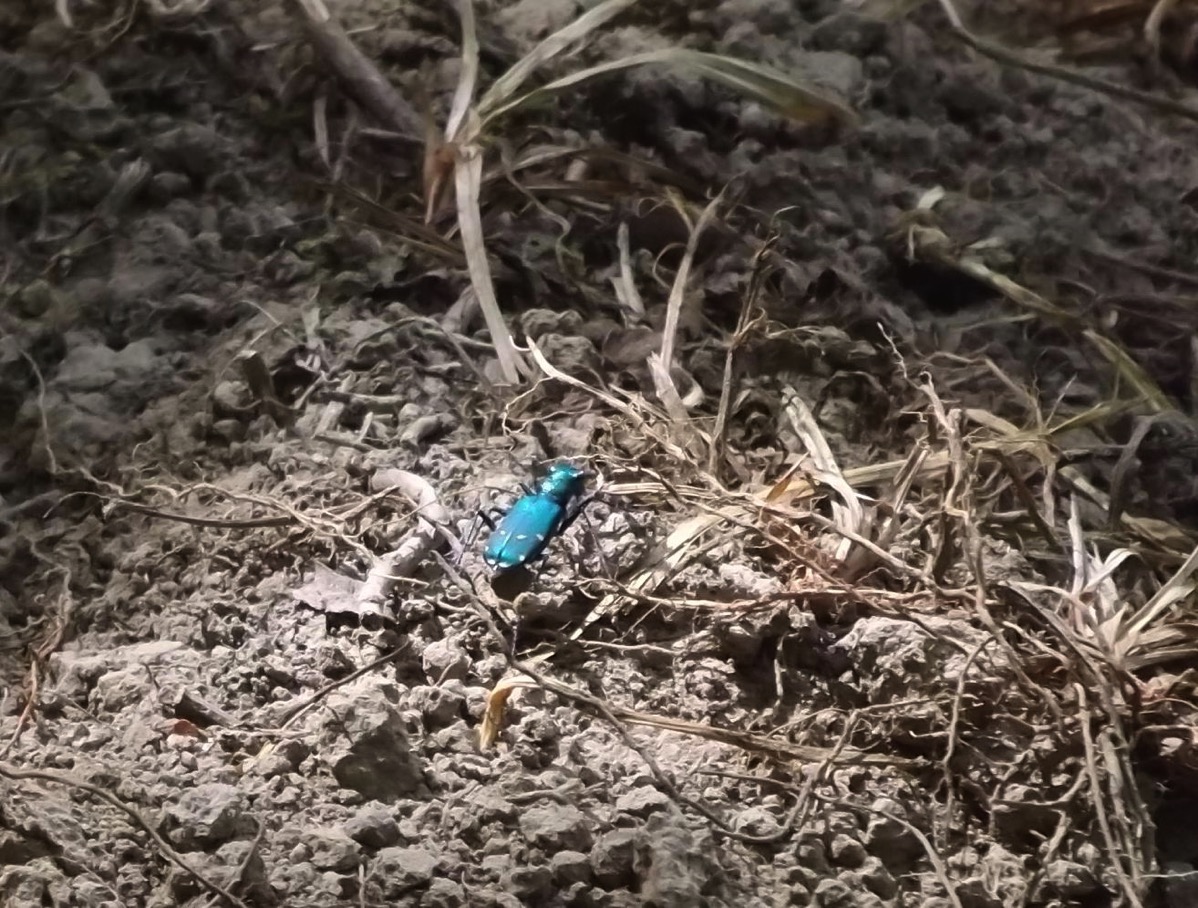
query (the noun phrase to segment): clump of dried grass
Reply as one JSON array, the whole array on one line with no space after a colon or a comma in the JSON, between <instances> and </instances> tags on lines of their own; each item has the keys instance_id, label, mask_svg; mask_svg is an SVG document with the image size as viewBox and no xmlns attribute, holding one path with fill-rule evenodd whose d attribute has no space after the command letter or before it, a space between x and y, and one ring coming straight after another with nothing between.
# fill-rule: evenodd
<instances>
[{"instance_id":1,"label":"clump of dried grass","mask_svg":"<svg viewBox=\"0 0 1198 908\"><path fill-rule=\"evenodd\" d=\"M479 64L473 0L458 0L463 37L461 74L443 136L426 145L425 188L429 216L436 209L438 196L451 170L456 191L458 223L474 293L486 321L505 381L513 385L532 373L506 327L494 290L482 224L481 197L483 158L487 146L496 138L499 121L594 79L637 67L654 65L689 70L740 92L785 115L807 121L833 119L852 122L856 117L849 108L785 73L759 63L681 48L670 48L634 55L585 68L528 91L525 86L538 70L570 48L583 44L597 30L638 0L605 0L538 44L475 100ZM669 374L671 346L681 299L672 298L668 312L674 323L665 331L666 343L661 359L651 365L661 400L680 417L679 402ZM681 267L679 284L685 287L685 275L694 246ZM691 238L696 242L708 212Z\"/></svg>"}]
</instances>

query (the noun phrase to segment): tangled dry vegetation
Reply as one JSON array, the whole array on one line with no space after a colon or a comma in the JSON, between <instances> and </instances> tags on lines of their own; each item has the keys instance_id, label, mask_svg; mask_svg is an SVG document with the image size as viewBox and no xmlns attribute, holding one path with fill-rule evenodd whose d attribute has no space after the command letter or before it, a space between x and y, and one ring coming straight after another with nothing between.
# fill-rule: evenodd
<instances>
[{"instance_id":1,"label":"tangled dry vegetation","mask_svg":"<svg viewBox=\"0 0 1198 908\"><path fill-rule=\"evenodd\" d=\"M207 427L261 445L277 483L247 462L222 474L226 455L190 448L180 434L101 464L64 458L43 404L34 448L52 488L101 505L105 521L147 517L183 549L196 535L241 591L276 573L296 580L285 595L373 636L374 657L274 714L231 720L197 707L171 715L174 735L216 734L223 724L255 729L256 761L336 691L405 657L404 633L436 613L456 615L501 662L475 727L481 749L502 748L513 696L532 690L607 724L682 811L750 848L782 842L834 811L885 821L912 835L929 892L957 907L983 903L954 859L982 834L1022 841L1028 875L1002 904L1075 904L1048 870L1089 843L1094 875L1116 904L1148 905L1162 873L1154 830L1160 787L1198 791L1195 586L1198 532L1165 498L1178 453L1198 443L1179 391L1165 389L1145 353L1192 300L1161 301L1146 337L1130 342L1113 306L1091 305L1083 289L1022 272L1000 238L954 235L954 193L934 188L895 218L885 242L895 259L995 303L982 321L941 324L954 338L938 350L833 265L808 282L792 261L797 233L784 215L746 202L735 180L715 194L662 164L542 123L546 104L586 83L637 67L660 67L708 79L818 131L855 128L851 100L762 63L675 46L595 61L600 33L621 15L654 16L630 0L603 1L520 56L480 92L486 44L471 2L460 2L461 63L442 123L404 98L318 0L291 0L321 61L373 120L368 126L317 91L311 110L312 147L327 176L307 189L337 218L318 256L365 227L403 247L407 261L387 266L445 298L436 316L411 311L353 328L323 305L317 281L298 325L263 315L229 345L229 373L217 390L192 389L178 406L216 414ZM596 520L600 552L583 545L584 573L555 563L532 590L492 587L465 551L462 567L448 559L482 490L477 467L496 467L495 438L519 453L582 454L605 477ZM20 639L28 661L0 772L12 781L66 783L130 810L112 792L13 757L36 726L51 658L81 625L75 553L32 549L26 591L45 613ZM637 705L588 687L587 660L625 657L649 674L707 635L769 694L706 714L649 694ZM878 678L853 697L826 665L827 685L801 684L806 646L831 629L844 642L867 616L918 626L940 663L907 665L927 690ZM733 751L723 775L787 797L786 815L769 831L737 826L680 780L633 730L646 727L715 742ZM1136 21L1159 58L1182 69L1194 56L1162 23L1186 20L1191 4L1160 1L1072 11L1069 32ZM901 817L861 796L849 766L926 790L923 813ZM1032 335L1061 350L1053 384L1044 388L995 351ZM154 847L233 905L244 866L228 884L197 868L135 810ZM421 200L378 177L389 157L422 143ZM413 398L407 387L437 386L454 404L404 415ZM959 38L985 51L949 2L933 4ZM109 195L114 212L144 176L132 165ZM588 242L618 250L609 268L587 263ZM520 294L574 304L510 311ZM421 455L451 436L455 458ZM31 373L44 405L46 380L30 355ZM60 2L60 14L73 25L84 11ZM154 7L159 15L196 16L201 10ZM533 218L536 235L504 228ZM749 565L740 578L714 566ZM1181 100L1153 98L1175 114Z\"/></svg>"}]
</instances>

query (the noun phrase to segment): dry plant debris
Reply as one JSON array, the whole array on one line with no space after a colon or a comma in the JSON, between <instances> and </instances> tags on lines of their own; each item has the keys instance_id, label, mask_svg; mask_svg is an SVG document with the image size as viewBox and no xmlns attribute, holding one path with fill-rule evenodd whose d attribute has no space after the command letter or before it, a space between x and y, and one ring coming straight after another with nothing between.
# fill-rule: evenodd
<instances>
[{"instance_id":1,"label":"dry plant debris","mask_svg":"<svg viewBox=\"0 0 1198 908\"><path fill-rule=\"evenodd\" d=\"M284 4L72 4L2 12L5 147L0 155L6 306L0 313L0 391L12 447L0 459L1 890L13 903L182 904L786 904L886 906L1185 905L1198 857L1182 834L1196 787L1194 388L1191 176L1194 106L1090 69L1088 51L1065 67L987 36L950 1L891 5L889 19L830 4L457 3L396 8L290 0ZM533 461L580 457L608 477L590 522L579 521L532 575L494 582L460 539L476 508L518 487ZM1059 21L1072 38L1130 22L1155 61L1184 65L1191 3L1156 2L1075 6Z\"/></svg>"}]
</instances>

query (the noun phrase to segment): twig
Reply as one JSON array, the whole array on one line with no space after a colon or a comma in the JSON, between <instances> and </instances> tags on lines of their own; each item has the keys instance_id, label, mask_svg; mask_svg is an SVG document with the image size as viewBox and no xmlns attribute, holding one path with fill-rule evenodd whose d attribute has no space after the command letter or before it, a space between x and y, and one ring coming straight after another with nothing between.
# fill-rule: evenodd
<instances>
[{"instance_id":1,"label":"twig","mask_svg":"<svg viewBox=\"0 0 1198 908\"><path fill-rule=\"evenodd\" d=\"M43 437L43 444L48 460L48 470L51 475L58 474L58 467L51 443L51 436L45 406L46 385L42 374L36 362L28 353L21 351L22 357L28 362L34 373L38 386L38 393L37 400L39 416Z\"/></svg>"},{"instance_id":2,"label":"twig","mask_svg":"<svg viewBox=\"0 0 1198 908\"><path fill-rule=\"evenodd\" d=\"M402 98L392 85L353 43L343 29L332 17L322 0L287 0L300 19L309 38L315 49L359 103L384 125L416 143L422 142L423 129L420 118L408 102Z\"/></svg>"},{"instance_id":3,"label":"twig","mask_svg":"<svg viewBox=\"0 0 1198 908\"><path fill-rule=\"evenodd\" d=\"M816 798L828 805L866 815L875 814L905 827L917 840L923 848L939 881L944 888L948 899L955 908L963 908L963 904L951 883L945 863L926 836L915 826L905 819L889 812L870 808L853 802L830 798L816 793Z\"/></svg>"},{"instance_id":4,"label":"twig","mask_svg":"<svg viewBox=\"0 0 1198 908\"><path fill-rule=\"evenodd\" d=\"M957 682L952 708L945 754L941 762L946 793L943 814L945 828L952 828L952 816L955 798L955 788L952 781L951 762L954 755L960 716L960 709L964 694L968 674L971 667L986 645L994 639L992 634L988 634L973 648L960 672Z\"/></svg>"},{"instance_id":5,"label":"twig","mask_svg":"<svg viewBox=\"0 0 1198 908\"><path fill-rule=\"evenodd\" d=\"M764 752L781 762L827 760L848 763L881 763L891 765L912 765L911 761L860 752L841 757L844 740L833 750L772 741L761 736L716 728L698 723L653 716L610 704L606 701L541 675L529 665L520 661L504 645L504 652L513 671L525 676L538 686L577 704L586 706L608 721L627 746L638 754L666 792L675 802L702 815L723 835L750 844L766 844L778 841L778 833L756 837L729 828L710 807L682 793L651 756L631 735L625 724L639 724L701 736L735 746ZM435 554L447 576L465 594L496 640L503 642L504 637L471 585L439 554Z\"/></svg>"},{"instance_id":6,"label":"twig","mask_svg":"<svg viewBox=\"0 0 1198 908\"><path fill-rule=\"evenodd\" d=\"M775 232L770 234L754 256L752 271L748 288L744 295L737 325L728 342L719 403L708 454L707 471L718 476L718 464L724 448L727 419L731 402L734 371L739 350L744 343L751 328L762 320L761 316L751 319L751 313L757 304L766 271L765 262L780 236Z\"/></svg>"},{"instance_id":7,"label":"twig","mask_svg":"<svg viewBox=\"0 0 1198 908\"><path fill-rule=\"evenodd\" d=\"M286 526L297 522L297 517L285 516L239 519L202 518L170 512L126 500L110 500L111 507L115 510L127 510L194 526L230 529L239 529Z\"/></svg>"},{"instance_id":8,"label":"twig","mask_svg":"<svg viewBox=\"0 0 1198 908\"><path fill-rule=\"evenodd\" d=\"M1182 103L1059 66L1031 61L995 43L979 37L965 27L953 0L938 0L954 35L967 46L997 62L1061 80L1113 96L1139 103L1164 113L1171 114L1198 121L1198 109Z\"/></svg>"},{"instance_id":9,"label":"twig","mask_svg":"<svg viewBox=\"0 0 1198 908\"><path fill-rule=\"evenodd\" d=\"M108 803L127 815L148 834L163 856L197 879L203 886L238 908L250 907L227 888L215 882L185 862L178 852L157 832L152 824L135 808L123 802L115 795L104 788L47 770L21 770L0 761L0 775L13 780L39 780L70 787L87 792Z\"/></svg>"},{"instance_id":10,"label":"twig","mask_svg":"<svg viewBox=\"0 0 1198 908\"><path fill-rule=\"evenodd\" d=\"M1085 764L1090 786L1091 800L1103 839L1107 849L1109 864L1132 908L1143 908L1142 903L1122 862L1122 849L1118 847L1113 834L1108 813L1102 799L1102 787L1098 772L1096 752L1090 727L1091 715L1086 706L1086 691L1080 683L1074 683L1078 704L1079 714L1078 719L1085 751Z\"/></svg>"},{"instance_id":11,"label":"twig","mask_svg":"<svg viewBox=\"0 0 1198 908\"><path fill-rule=\"evenodd\" d=\"M33 653L26 681L26 701L11 737L0 751L0 758L5 757L14 746L36 710L41 676L41 667L49 657L63 642L69 625L72 601L70 591L71 572L63 568L62 588L59 600L59 605L52 629L47 637Z\"/></svg>"},{"instance_id":12,"label":"twig","mask_svg":"<svg viewBox=\"0 0 1198 908\"><path fill-rule=\"evenodd\" d=\"M275 731L282 731L288 728L301 715L333 691L354 681L408 651L408 646L401 645L371 662L349 675L331 682L320 689L286 712L283 721Z\"/></svg>"},{"instance_id":13,"label":"twig","mask_svg":"<svg viewBox=\"0 0 1198 908\"><path fill-rule=\"evenodd\" d=\"M256 819L257 831L247 851L234 876L230 888L241 883L250 864L258 851L266 830L266 825L262 820ZM221 896L215 894L208 900L207 908L212 908Z\"/></svg>"}]
</instances>

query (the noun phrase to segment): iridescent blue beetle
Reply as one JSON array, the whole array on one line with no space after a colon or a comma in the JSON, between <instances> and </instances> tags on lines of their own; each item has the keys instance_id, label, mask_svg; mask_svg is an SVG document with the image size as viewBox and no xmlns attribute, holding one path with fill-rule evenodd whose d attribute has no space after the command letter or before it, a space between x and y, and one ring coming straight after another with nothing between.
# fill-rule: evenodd
<instances>
[{"instance_id":1,"label":"iridescent blue beetle","mask_svg":"<svg viewBox=\"0 0 1198 908\"><path fill-rule=\"evenodd\" d=\"M525 487L525 494L518 499L497 525L487 520L493 530L484 551L484 562L498 572L509 571L527 565L538 557L553 538L566 530L586 505L585 494L588 475L583 469L568 463L560 462L552 465L544 476L531 488Z\"/></svg>"}]
</instances>

